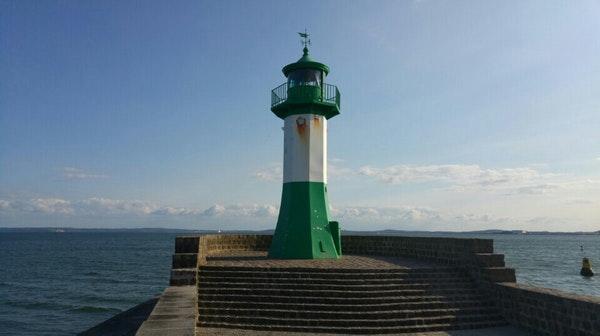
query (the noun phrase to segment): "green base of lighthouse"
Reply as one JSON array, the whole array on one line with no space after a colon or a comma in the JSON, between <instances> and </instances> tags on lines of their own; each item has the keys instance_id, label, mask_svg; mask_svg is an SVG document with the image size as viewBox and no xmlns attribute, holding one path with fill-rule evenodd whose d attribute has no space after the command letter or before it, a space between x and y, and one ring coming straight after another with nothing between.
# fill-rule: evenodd
<instances>
[{"instance_id":1,"label":"green base of lighthouse","mask_svg":"<svg viewBox=\"0 0 600 336\"><path fill-rule=\"evenodd\" d=\"M341 255L340 230L337 222L329 222L327 204L327 188L324 182L291 182L283 184L282 198L279 216L268 257L282 259L324 259L339 258Z\"/></svg>"}]
</instances>

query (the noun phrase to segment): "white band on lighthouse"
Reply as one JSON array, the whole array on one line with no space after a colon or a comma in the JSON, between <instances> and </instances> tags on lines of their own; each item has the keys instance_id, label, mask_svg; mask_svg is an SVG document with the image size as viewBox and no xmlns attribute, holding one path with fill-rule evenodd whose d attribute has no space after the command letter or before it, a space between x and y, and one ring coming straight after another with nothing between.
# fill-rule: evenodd
<instances>
[{"instance_id":1,"label":"white band on lighthouse","mask_svg":"<svg viewBox=\"0 0 600 336\"><path fill-rule=\"evenodd\" d=\"M301 114L299 115L290 115L284 119L284 165L283 182L321 182L326 183L327 177L327 119L320 115L308 114Z\"/></svg>"}]
</instances>

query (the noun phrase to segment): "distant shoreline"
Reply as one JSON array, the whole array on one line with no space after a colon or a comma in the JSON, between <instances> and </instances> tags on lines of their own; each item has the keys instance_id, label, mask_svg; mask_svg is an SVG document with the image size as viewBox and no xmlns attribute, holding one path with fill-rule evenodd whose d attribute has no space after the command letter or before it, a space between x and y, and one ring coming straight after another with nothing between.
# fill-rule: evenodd
<instances>
[{"instance_id":1,"label":"distant shoreline","mask_svg":"<svg viewBox=\"0 0 600 336\"><path fill-rule=\"evenodd\" d=\"M14 232L29 233L52 232L56 233L111 232L127 232L150 233L170 233L193 234L215 234L219 233L252 234L272 234L274 230L230 230L226 231L208 230L198 230L167 228L83 228L61 227L0 227L0 233ZM343 234L348 235L356 234L365 235L388 235L411 234L493 234L520 235L600 235L600 231L583 232L579 231L575 232L530 231L518 230L511 230L489 229L490 230L466 231L417 231L395 230L362 231L348 230L342 230Z\"/></svg>"}]
</instances>

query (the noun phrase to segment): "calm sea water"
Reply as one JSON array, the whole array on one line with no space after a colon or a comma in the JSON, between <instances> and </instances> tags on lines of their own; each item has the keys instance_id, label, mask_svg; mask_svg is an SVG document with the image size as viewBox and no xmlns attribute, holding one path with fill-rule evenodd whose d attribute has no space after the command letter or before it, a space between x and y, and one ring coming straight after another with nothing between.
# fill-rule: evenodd
<instances>
[{"instance_id":1,"label":"calm sea water","mask_svg":"<svg viewBox=\"0 0 600 336\"><path fill-rule=\"evenodd\" d=\"M176 234L160 233L123 232L101 233L97 232L73 233L30 232L26 233L0 233L0 335L73 335L160 293L168 284L171 257ZM483 235L478 237L494 239L496 251L505 254L507 263L517 269L518 282L600 297L600 274L596 278L586 279L579 276L581 258L580 245L585 245L586 255L600 268L600 236L550 235ZM475 237L475 235L457 235L461 237Z\"/></svg>"}]
</instances>

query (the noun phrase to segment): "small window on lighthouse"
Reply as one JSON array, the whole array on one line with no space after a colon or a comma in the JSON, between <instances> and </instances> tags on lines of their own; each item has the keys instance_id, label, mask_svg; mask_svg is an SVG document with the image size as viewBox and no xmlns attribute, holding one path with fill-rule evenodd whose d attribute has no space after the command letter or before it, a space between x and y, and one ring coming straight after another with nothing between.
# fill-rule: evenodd
<instances>
[{"instance_id":1,"label":"small window on lighthouse","mask_svg":"<svg viewBox=\"0 0 600 336\"><path fill-rule=\"evenodd\" d=\"M321 86L323 80L322 71L314 69L299 69L292 72L288 75L288 87L303 86Z\"/></svg>"}]
</instances>

